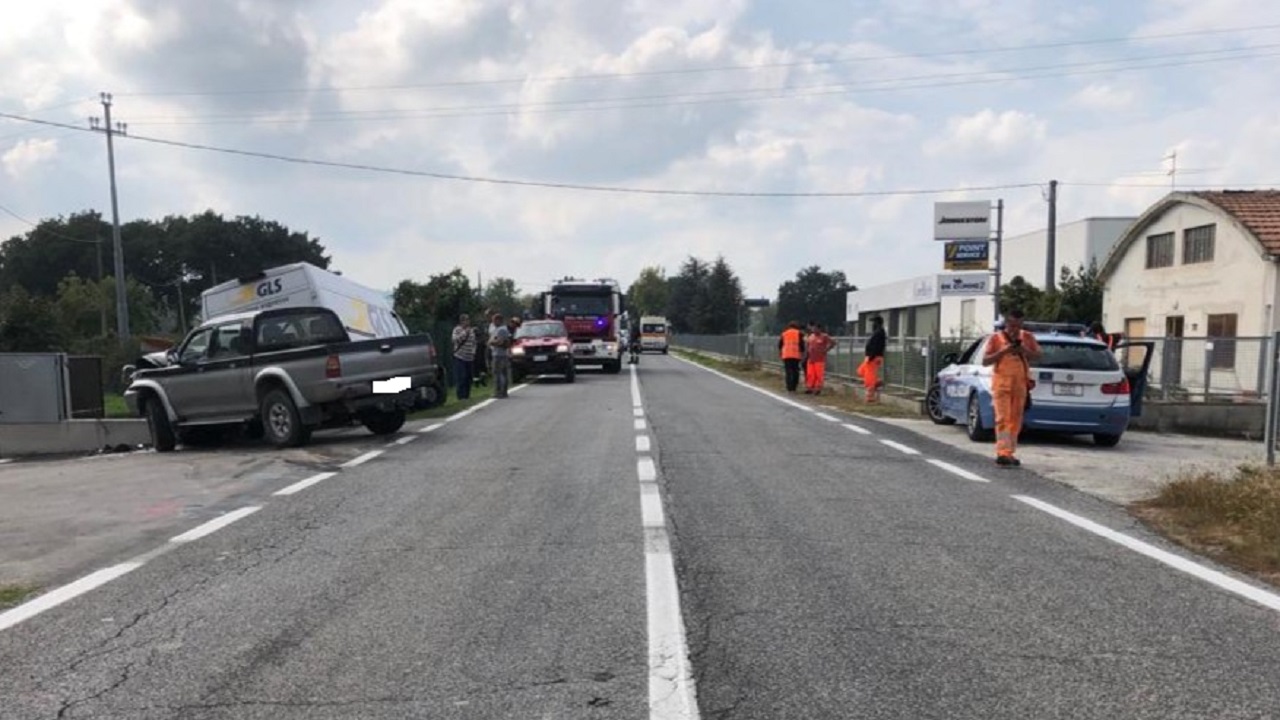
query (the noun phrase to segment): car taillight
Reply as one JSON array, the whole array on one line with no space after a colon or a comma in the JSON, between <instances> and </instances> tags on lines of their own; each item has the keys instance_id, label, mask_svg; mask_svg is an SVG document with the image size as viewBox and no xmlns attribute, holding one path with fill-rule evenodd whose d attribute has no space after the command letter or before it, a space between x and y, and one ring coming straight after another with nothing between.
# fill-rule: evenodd
<instances>
[{"instance_id":1,"label":"car taillight","mask_svg":"<svg viewBox=\"0 0 1280 720\"><path fill-rule=\"evenodd\" d=\"M329 355L326 362L325 369L325 374L327 379L333 379L341 377L341 363L338 355Z\"/></svg>"},{"instance_id":2,"label":"car taillight","mask_svg":"<svg viewBox=\"0 0 1280 720\"><path fill-rule=\"evenodd\" d=\"M1131 390L1130 384L1127 378L1117 383L1106 383L1101 386L1101 393L1109 395L1122 395L1129 394Z\"/></svg>"}]
</instances>

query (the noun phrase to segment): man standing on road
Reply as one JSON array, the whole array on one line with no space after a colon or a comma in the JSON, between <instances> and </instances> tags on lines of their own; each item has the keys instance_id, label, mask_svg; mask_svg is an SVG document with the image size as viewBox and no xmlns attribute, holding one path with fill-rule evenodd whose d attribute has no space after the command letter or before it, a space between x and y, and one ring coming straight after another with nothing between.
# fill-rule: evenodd
<instances>
[{"instance_id":1,"label":"man standing on road","mask_svg":"<svg viewBox=\"0 0 1280 720\"><path fill-rule=\"evenodd\" d=\"M1016 455L1016 442L1021 429L1030 389L1030 364L1041 356L1041 349L1033 335L1022 329L1024 315L1021 310L1011 309L1005 315L1004 328L991 337L983 359L983 366L994 366L992 378L992 392L996 424L996 463L1002 467L1015 467L1021 464Z\"/></svg>"},{"instance_id":2,"label":"man standing on road","mask_svg":"<svg viewBox=\"0 0 1280 720\"><path fill-rule=\"evenodd\" d=\"M629 364L638 364L641 351L641 328L638 322L634 322L630 325L629 332Z\"/></svg>"},{"instance_id":3,"label":"man standing on road","mask_svg":"<svg viewBox=\"0 0 1280 720\"><path fill-rule=\"evenodd\" d=\"M804 356L805 346L802 332L798 321L792 321L782 333L778 342L779 353L785 367L785 382L787 392L794 393L799 382L801 361Z\"/></svg>"},{"instance_id":4,"label":"man standing on road","mask_svg":"<svg viewBox=\"0 0 1280 720\"><path fill-rule=\"evenodd\" d=\"M469 315L463 313L459 319L459 323L452 332L452 339L457 399L462 400L469 399L473 378L473 368L477 347L477 341L475 329L471 326Z\"/></svg>"},{"instance_id":5,"label":"man standing on road","mask_svg":"<svg viewBox=\"0 0 1280 720\"><path fill-rule=\"evenodd\" d=\"M887 347L887 336L884 329L883 317L876 316L871 319L873 332L867 341L864 348L864 359L859 368L859 372L865 387L865 402L870 404L879 402L879 394L880 382L879 377Z\"/></svg>"},{"instance_id":6,"label":"man standing on road","mask_svg":"<svg viewBox=\"0 0 1280 720\"><path fill-rule=\"evenodd\" d=\"M492 350L492 358L491 369L494 381L494 398L507 398L510 381L511 368L510 361L510 348L512 341L512 334L503 323L503 316L496 312L492 318L492 330L490 334L489 345Z\"/></svg>"}]
</instances>

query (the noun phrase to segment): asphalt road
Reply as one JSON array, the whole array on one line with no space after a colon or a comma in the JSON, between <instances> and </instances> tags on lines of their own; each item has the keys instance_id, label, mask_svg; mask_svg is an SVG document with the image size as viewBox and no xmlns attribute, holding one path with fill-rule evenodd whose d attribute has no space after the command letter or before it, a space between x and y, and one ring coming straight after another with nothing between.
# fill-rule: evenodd
<instances>
[{"instance_id":1,"label":"asphalt road","mask_svg":"<svg viewBox=\"0 0 1280 720\"><path fill-rule=\"evenodd\" d=\"M167 543L116 579L0 631L0 718L679 718L664 688L691 691L704 718L1271 718L1280 714L1280 598L1184 555L1145 533L1117 508L1024 471L1007 471L898 427L796 408L674 358L644 356L635 399L627 375L580 374L576 385L544 382L411 439L287 494L254 499L238 520L202 537ZM693 684L681 684L684 646L653 641L674 629L685 633ZM680 590L664 600L661 573L668 546Z\"/></svg>"}]
</instances>

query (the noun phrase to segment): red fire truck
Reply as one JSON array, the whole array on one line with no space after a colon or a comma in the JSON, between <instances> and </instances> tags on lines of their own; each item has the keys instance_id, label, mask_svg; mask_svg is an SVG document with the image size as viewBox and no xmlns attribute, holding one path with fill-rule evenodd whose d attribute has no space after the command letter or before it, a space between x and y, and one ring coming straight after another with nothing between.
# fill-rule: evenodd
<instances>
[{"instance_id":1,"label":"red fire truck","mask_svg":"<svg viewBox=\"0 0 1280 720\"><path fill-rule=\"evenodd\" d=\"M618 281L608 278L589 280L567 277L553 283L549 291L542 293L541 311L543 317L561 320L567 329L575 365L601 365L606 372L615 373L620 372L627 338L621 337L620 318L624 310L623 292Z\"/></svg>"}]
</instances>

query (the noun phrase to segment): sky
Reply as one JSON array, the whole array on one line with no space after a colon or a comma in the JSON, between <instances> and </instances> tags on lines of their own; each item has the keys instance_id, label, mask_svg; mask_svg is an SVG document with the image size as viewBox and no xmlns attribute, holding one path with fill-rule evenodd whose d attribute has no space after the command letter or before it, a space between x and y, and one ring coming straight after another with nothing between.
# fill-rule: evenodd
<instances>
[{"instance_id":1,"label":"sky","mask_svg":"<svg viewBox=\"0 0 1280 720\"><path fill-rule=\"evenodd\" d=\"M1273 90L1280 45L1280 6L1241 0L849 0L682 0L205 0L45 0L4 4L0 25L0 112L70 125L68 129L0 119L0 206L27 221L110 207L105 139L83 128L103 111L98 93L112 92L112 119L129 127L115 147L121 221L204 211L269 218L319 237L346 276L380 289L459 267L471 277L509 277L530 293L561 276L613 277L628 286L646 265L675 273L686 256L727 259L751 296L770 297L803 267L841 270L861 288L941 270L942 248L931 236L934 201L1004 199L1010 236L1045 226L1047 181L1060 180L1058 219L1135 215L1177 187L1280 187L1280 95ZM399 172L289 162L147 142L148 138ZM484 182L476 179L661 191L754 193L747 197L616 192ZM22 234L30 225L0 212L0 238ZM1168 176L1175 150L1179 174Z\"/></svg>"}]
</instances>

